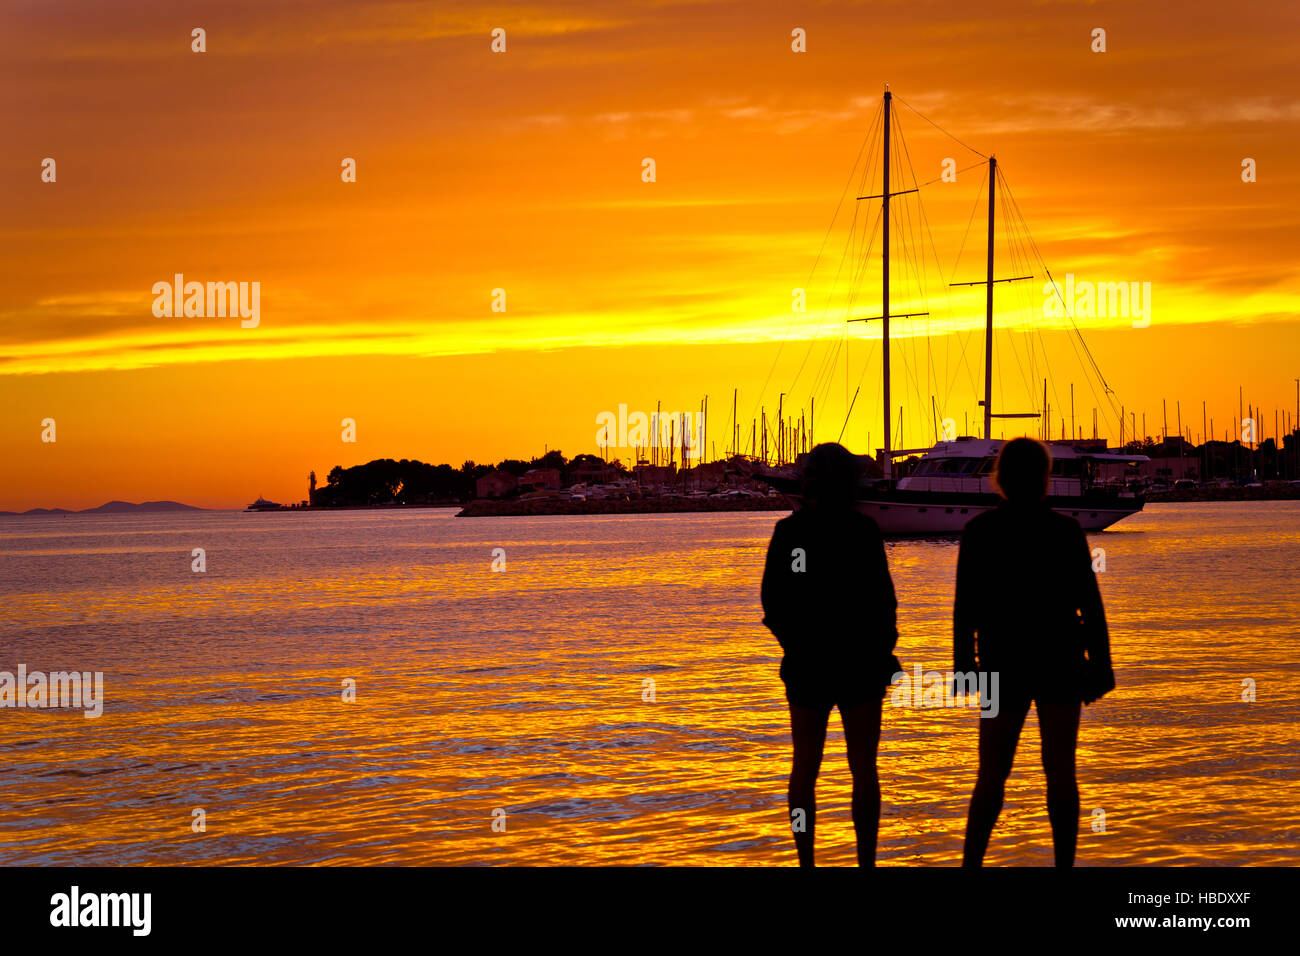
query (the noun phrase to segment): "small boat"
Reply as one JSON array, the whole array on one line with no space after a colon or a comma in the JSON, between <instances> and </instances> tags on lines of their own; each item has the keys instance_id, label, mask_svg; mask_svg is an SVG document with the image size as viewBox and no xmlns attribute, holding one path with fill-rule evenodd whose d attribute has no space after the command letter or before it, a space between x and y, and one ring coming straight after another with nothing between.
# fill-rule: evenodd
<instances>
[{"instance_id":1,"label":"small boat","mask_svg":"<svg viewBox=\"0 0 1300 956\"><path fill-rule=\"evenodd\" d=\"M247 506L246 512L276 511L282 510L284 506L278 503L263 498L260 495L256 500Z\"/></svg>"}]
</instances>

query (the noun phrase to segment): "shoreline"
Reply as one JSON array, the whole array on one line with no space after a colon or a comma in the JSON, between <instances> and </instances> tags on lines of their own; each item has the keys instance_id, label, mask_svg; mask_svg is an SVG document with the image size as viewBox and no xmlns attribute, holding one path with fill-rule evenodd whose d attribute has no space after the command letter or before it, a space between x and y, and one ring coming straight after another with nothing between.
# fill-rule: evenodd
<instances>
[{"instance_id":1,"label":"shoreline","mask_svg":"<svg viewBox=\"0 0 1300 956\"><path fill-rule=\"evenodd\" d=\"M1146 503L1156 502L1165 503L1270 500L1300 500L1300 487L1271 487L1243 488L1212 488L1183 491L1148 492L1145 496Z\"/></svg>"},{"instance_id":2,"label":"shoreline","mask_svg":"<svg viewBox=\"0 0 1300 956\"><path fill-rule=\"evenodd\" d=\"M637 499L590 499L583 501L556 499L477 499L466 504L456 517L474 517L619 514L789 511L795 506L795 499L789 496L780 495L768 497L736 499L695 499L669 496Z\"/></svg>"},{"instance_id":3,"label":"shoreline","mask_svg":"<svg viewBox=\"0 0 1300 956\"><path fill-rule=\"evenodd\" d=\"M780 495L771 497L731 499L695 499L673 496L632 499L588 499L584 501L561 499L477 499L467 502L452 500L428 503L291 507L252 510L191 507L184 512L170 510L118 512L78 511L51 509L33 513L0 513L0 518L124 515L231 512L249 514L323 513L343 511L390 511L456 509L458 517L732 512L792 510L797 502L796 496ZM1300 500L1300 488L1282 487L1264 488L1220 488L1147 493L1145 503L1184 503Z\"/></svg>"},{"instance_id":4,"label":"shoreline","mask_svg":"<svg viewBox=\"0 0 1300 956\"><path fill-rule=\"evenodd\" d=\"M792 510L797 504L796 496L781 496L739 500L693 499L667 496L658 498L632 499L590 499L583 501L556 499L477 499L468 503L458 512L457 517L479 517L557 515L771 511ZM1226 488L1189 491L1149 493L1145 499L1147 503L1171 503L1300 500L1300 488Z\"/></svg>"}]
</instances>

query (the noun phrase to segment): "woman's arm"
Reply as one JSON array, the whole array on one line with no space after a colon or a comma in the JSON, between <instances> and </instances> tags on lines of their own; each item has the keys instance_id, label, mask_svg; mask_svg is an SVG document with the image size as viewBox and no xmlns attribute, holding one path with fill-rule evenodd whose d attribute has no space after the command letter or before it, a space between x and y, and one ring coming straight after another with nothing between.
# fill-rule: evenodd
<instances>
[{"instance_id":1,"label":"woman's arm","mask_svg":"<svg viewBox=\"0 0 1300 956\"><path fill-rule=\"evenodd\" d=\"M954 671L960 673L977 671L975 611L979 585L975 579L977 570L974 537L969 528L962 535L958 556L953 621L953 653Z\"/></svg>"},{"instance_id":2,"label":"woman's arm","mask_svg":"<svg viewBox=\"0 0 1300 956\"><path fill-rule=\"evenodd\" d=\"M885 653L892 653L897 643L897 599L890 572L883 537L874 521L870 521L871 534L867 544L868 570L867 593L870 597L869 613L873 619L874 626L871 632L872 638L878 640L880 649Z\"/></svg>"},{"instance_id":3,"label":"woman's arm","mask_svg":"<svg viewBox=\"0 0 1300 956\"><path fill-rule=\"evenodd\" d=\"M790 635L790 582L787 576L791 573L790 564L791 558L782 526L778 523L769 542L760 591L761 602L764 612L763 622L776 637L783 649L787 649L787 639Z\"/></svg>"},{"instance_id":4,"label":"woman's arm","mask_svg":"<svg viewBox=\"0 0 1300 956\"><path fill-rule=\"evenodd\" d=\"M1080 557L1076 558L1079 575L1078 601L1083 631L1083 639L1088 661L1084 695L1085 702L1091 703L1116 687L1111 660L1108 630L1096 575L1092 566L1092 556L1085 533L1079 528L1079 544L1075 546Z\"/></svg>"}]
</instances>

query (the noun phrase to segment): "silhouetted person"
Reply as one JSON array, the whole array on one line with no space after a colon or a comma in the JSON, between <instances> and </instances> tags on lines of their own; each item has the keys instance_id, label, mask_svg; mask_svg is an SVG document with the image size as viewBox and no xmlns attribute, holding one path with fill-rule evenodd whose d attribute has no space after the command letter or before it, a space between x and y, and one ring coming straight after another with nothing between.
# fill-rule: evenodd
<instances>
[{"instance_id":1,"label":"silhouetted person","mask_svg":"<svg viewBox=\"0 0 1300 956\"><path fill-rule=\"evenodd\" d=\"M1004 500L996 508L974 517L965 527L959 550L954 615L954 670L998 672L1000 704L996 716L979 719L979 770L967 821L963 865L980 866L1003 802L1004 784L1011 771L1019 736L1031 702L1037 707L1056 866L1073 866L1078 831L1079 799L1075 776L1075 754L1081 702L1091 703L1115 687L1104 613L1086 536L1076 520L1052 511L1045 502L1052 460L1046 446L1032 438L1017 438L1004 444L996 464L995 483Z\"/></svg>"},{"instance_id":2,"label":"silhouetted person","mask_svg":"<svg viewBox=\"0 0 1300 956\"><path fill-rule=\"evenodd\" d=\"M777 523L768 550L761 592L765 622L785 651L780 670L790 710L794 753L788 795L792 825L800 866L814 866L816 787L830 711L838 705L843 723L848 760L853 779L852 809L860 865L873 865L881 803L876 761L881 723L881 699L899 665L892 652L896 642L896 601L880 531L874 520L853 510L858 472L856 459L840 444L828 443L815 446L805 462L803 507Z\"/></svg>"}]
</instances>

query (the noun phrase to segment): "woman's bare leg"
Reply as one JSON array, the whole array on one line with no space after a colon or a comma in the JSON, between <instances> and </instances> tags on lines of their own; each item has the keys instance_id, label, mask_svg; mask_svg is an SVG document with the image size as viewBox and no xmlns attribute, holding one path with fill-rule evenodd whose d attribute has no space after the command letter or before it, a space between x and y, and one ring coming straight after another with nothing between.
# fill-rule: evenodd
<instances>
[{"instance_id":1,"label":"woman's bare leg","mask_svg":"<svg viewBox=\"0 0 1300 956\"><path fill-rule=\"evenodd\" d=\"M1078 701L1069 703L1037 703L1042 749L1042 761L1046 777L1047 805L1053 837L1055 864L1059 867L1073 866L1077 841L1080 805L1076 777L1076 748L1081 706Z\"/></svg>"},{"instance_id":2,"label":"woman's bare leg","mask_svg":"<svg viewBox=\"0 0 1300 956\"><path fill-rule=\"evenodd\" d=\"M881 728L881 703L875 700L840 709L849 764L853 780L852 801L852 814L857 840L857 853L859 866L874 866L881 804L881 798L877 766L878 747Z\"/></svg>"},{"instance_id":3,"label":"woman's bare leg","mask_svg":"<svg viewBox=\"0 0 1300 956\"><path fill-rule=\"evenodd\" d=\"M995 717L979 717L979 766L977 780L970 803L963 855L963 866L980 867L1003 803L1005 782L1011 771L1020 734L1030 703L1030 699L1012 700L1002 694L1001 709Z\"/></svg>"},{"instance_id":4,"label":"woman's bare leg","mask_svg":"<svg viewBox=\"0 0 1300 956\"><path fill-rule=\"evenodd\" d=\"M789 818L795 841L800 866L814 866L815 826L816 807L815 786L822 759L830 709L811 708L790 703L793 747L793 759L788 792Z\"/></svg>"}]
</instances>

